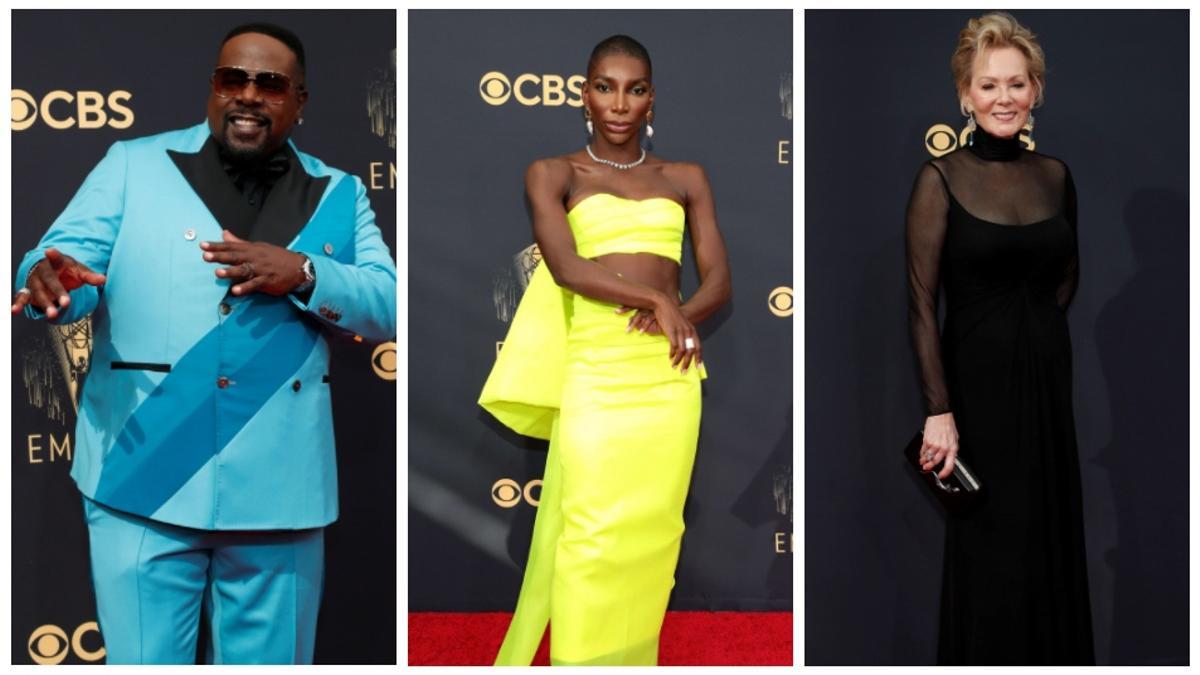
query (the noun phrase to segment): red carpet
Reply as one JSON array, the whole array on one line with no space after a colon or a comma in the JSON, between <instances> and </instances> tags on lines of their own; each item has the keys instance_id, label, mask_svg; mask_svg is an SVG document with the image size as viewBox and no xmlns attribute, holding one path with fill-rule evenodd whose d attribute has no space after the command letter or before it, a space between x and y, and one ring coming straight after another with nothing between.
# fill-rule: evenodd
<instances>
[{"instance_id":1,"label":"red carpet","mask_svg":"<svg viewBox=\"0 0 1200 675\"><path fill-rule=\"evenodd\" d=\"M792 665L792 612L667 612L660 641L659 664L665 666L700 665ZM498 650L512 613L448 613L420 612L409 614L408 637L409 665L491 665ZM540 647L532 665L549 665L548 634Z\"/></svg>"}]
</instances>

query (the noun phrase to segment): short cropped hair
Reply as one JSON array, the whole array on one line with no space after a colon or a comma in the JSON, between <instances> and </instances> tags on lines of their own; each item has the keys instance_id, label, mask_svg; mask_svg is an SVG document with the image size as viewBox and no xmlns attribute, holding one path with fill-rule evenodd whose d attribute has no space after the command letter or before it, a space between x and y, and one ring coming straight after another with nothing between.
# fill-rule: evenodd
<instances>
[{"instance_id":1,"label":"short cropped hair","mask_svg":"<svg viewBox=\"0 0 1200 675\"><path fill-rule=\"evenodd\" d=\"M587 72L589 76L596 62L601 58L609 54L616 53L624 54L642 60L646 64L648 76L652 74L651 58L643 45L633 38L626 35L613 35L603 40L595 46L588 61Z\"/></svg>"},{"instance_id":2,"label":"short cropped hair","mask_svg":"<svg viewBox=\"0 0 1200 675\"><path fill-rule=\"evenodd\" d=\"M306 68L304 47L299 37L291 31L279 25L263 22L254 22L237 26L228 32L221 43L221 47L231 39L239 35L250 33L263 34L278 40L287 46L295 54L300 76L304 77Z\"/></svg>"},{"instance_id":3,"label":"short cropped hair","mask_svg":"<svg viewBox=\"0 0 1200 675\"><path fill-rule=\"evenodd\" d=\"M1027 27L1023 26L1010 14L1003 12L993 12L969 20L966 27L959 33L957 48L951 59L951 67L961 107L963 98L970 87L974 60L981 53L989 49L1013 47L1019 50L1026 58L1030 78L1037 92L1034 107L1040 106L1044 102L1045 74L1046 67L1044 53L1035 36Z\"/></svg>"}]
</instances>

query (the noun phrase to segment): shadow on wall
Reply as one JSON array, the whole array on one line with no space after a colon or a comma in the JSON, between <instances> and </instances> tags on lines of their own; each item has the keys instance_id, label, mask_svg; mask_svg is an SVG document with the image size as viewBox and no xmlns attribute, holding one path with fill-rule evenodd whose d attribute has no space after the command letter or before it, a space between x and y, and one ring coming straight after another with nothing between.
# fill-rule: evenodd
<instances>
[{"instance_id":1,"label":"shadow on wall","mask_svg":"<svg viewBox=\"0 0 1200 675\"><path fill-rule=\"evenodd\" d=\"M935 661L945 519L939 505L904 460L901 450L925 422L917 359L909 335L908 298L904 233L902 223L869 255L857 297L881 300L858 302L853 333L858 341L857 351L862 365L855 380L854 400L867 403L858 419L878 421L861 425L863 465L855 470L867 480L863 492L878 499L863 499L856 521L880 543L877 574L891 583L879 589L878 615L872 620L881 638L879 651L869 663L924 665ZM903 199L890 202L903 206Z\"/></svg>"},{"instance_id":2,"label":"shadow on wall","mask_svg":"<svg viewBox=\"0 0 1200 675\"><path fill-rule=\"evenodd\" d=\"M1186 196L1159 187L1137 189L1123 209L1135 264L1133 276L1103 307L1096 322L1095 337L1102 372L1110 395L1111 441L1100 452L1095 462L1109 474L1116 517L1116 545L1103 553L1113 575L1110 655L1099 655L1098 663L1123 664L1186 665L1189 621L1188 598L1188 305L1187 298L1188 202ZM1162 304L1148 299L1184 296L1175 313L1161 312ZM1138 619L1149 616L1159 617L1153 622Z\"/></svg>"}]
</instances>

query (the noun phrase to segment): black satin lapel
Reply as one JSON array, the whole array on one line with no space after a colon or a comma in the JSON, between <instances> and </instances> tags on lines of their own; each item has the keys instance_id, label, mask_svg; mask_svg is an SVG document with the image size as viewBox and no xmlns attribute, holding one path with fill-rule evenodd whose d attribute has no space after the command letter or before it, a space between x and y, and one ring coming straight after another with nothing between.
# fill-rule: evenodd
<instances>
[{"instance_id":1,"label":"black satin lapel","mask_svg":"<svg viewBox=\"0 0 1200 675\"><path fill-rule=\"evenodd\" d=\"M255 222L259 215L257 210L246 202L221 165L215 140L210 136L197 153L186 153L170 150L166 151L185 178L220 225L240 238L249 239Z\"/></svg>"},{"instance_id":2,"label":"black satin lapel","mask_svg":"<svg viewBox=\"0 0 1200 675\"><path fill-rule=\"evenodd\" d=\"M263 209L252 231L252 240L264 242L286 247L313 216L331 177L312 177L305 171L290 144L286 149L290 164L290 168L271 189L263 205Z\"/></svg>"}]
</instances>

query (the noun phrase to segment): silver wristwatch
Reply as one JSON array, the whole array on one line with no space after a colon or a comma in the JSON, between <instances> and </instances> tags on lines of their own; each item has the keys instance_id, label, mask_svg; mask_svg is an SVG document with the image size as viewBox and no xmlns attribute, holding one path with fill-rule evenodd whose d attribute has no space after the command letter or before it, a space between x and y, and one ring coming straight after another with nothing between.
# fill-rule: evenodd
<instances>
[{"instance_id":1,"label":"silver wristwatch","mask_svg":"<svg viewBox=\"0 0 1200 675\"><path fill-rule=\"evenodd\" d=\"M293 293L305 293L311 290L315 285L316 278L314 267L310 258L305 255L301 269L306 279L292 290Z\"/></svg>"}]
</instances>

